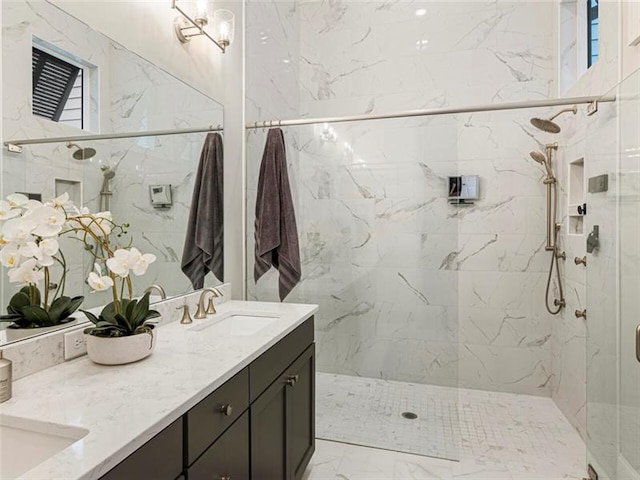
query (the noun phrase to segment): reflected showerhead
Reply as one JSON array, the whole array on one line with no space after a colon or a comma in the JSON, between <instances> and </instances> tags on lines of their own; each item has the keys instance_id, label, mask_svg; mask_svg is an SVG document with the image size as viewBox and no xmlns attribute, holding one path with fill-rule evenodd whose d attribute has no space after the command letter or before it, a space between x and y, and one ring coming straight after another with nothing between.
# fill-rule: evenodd
<instances>
[{"instance_id":1,"label":"reflected showerhead","mask_svg":"<svg viewBox=\"0 0 640 480\"><path fill-rule=\"evenodd\" d=\"M72 148L76 148L76 151L72 155L74 159L82 161L87 160L95 156L97 152L95 149L89 147L87 148L82 148L78 145L73 143L67 143L67 148L71 149Z\"/></svg>"},{"instance_id":2,"label":"reflected showerhead","mask_svg":"<svg viewBox=\"0 0 640 480\"><path fill-rule=\"evenodd\" d=\"M561 132L560 126L550 120L543 119L537 118L531 118L531 124L538 129L544 132L556 134Z\"/></svg>"},{"instance_id":3,"label":"reflected showerhead","mask_svg":"<svg viewBox=\"0 0 640 480\"><path fill-rule=\"evenodd\" d=\"M545 156L541 153L537 151L531 151L530 154L531 158L538 163L543 165L546 164L546 160Z\"/></svg>"},{"instance_id":4,"label":"reflected showerhead","mask_svg":"<svg viewBox=\"0 0 640 480\"><path fill-rule=\"evenodd\" d=\"M104 179L109 180L113 179L115 177L116 173L111 167L102 165L104 166L101 166L101 170L103 174Z\"/></svg>"},{"instance_id":5,"label":"reflected showerhead","mask_svg":"<svg viewBox=\"0 0 640 480\"><path fill-rule=\"evenodd\" d=\"M548 119L534 118L531 119L531 124L538 129L544 132L550 133L557 134L561 132L561 128L558 124L553 121L559 116L564 113L572 112L570 113L577 114L577 105L567 109L562 110Z\"/></svg>"}]
</instances>

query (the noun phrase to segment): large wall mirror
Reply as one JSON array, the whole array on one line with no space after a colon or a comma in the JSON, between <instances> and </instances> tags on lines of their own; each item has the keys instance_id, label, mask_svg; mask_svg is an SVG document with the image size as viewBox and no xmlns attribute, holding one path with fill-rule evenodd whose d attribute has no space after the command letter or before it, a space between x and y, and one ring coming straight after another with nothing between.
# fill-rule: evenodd
<instances>
[{"instance_id":1,"label":"large wall mirror","mask_svg":"<svg viewBox=\"0 0 640 480\"><path fill-rule=\"evenodd\" d=\"M223 106L217 102L49 3L18 1L2 2L2 33L3 89L2 93L3 141L158 131L179 131L223 125ZM129 224L127 234L139 250L158 257L143 277L134 278L134 294L139 295L151 284L160 284L169 296L182 295L192 290L191 282L181 270L181 261L199 162L207 132L126 138L53 142L24 145L21 154L2 149L2 198L17 192L46 201L67 193L75 205L88 207L92 212L111 211L116 222ZM92 252L81 242L68 238L60 241L68 266L64 293L69 296L84 295L83 309L99 306L111 301L106 292L93 293L85 281L94 267ZM21 287L8 280L7 268L0 267L1 308L3 315L11 298ZM0 345L44 332L40 330L7 328L8 322L0 324ZM223 280L209 273L204 286L219 285ZM59 275L54 272L49 287L54 292Z\"/></svg>"}]
</instances>

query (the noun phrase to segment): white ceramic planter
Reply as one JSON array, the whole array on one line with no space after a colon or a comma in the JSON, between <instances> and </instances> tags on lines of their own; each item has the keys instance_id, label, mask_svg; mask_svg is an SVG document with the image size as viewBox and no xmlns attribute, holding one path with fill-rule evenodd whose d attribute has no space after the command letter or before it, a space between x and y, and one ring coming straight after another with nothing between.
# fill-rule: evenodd
<instances>
[{"instance_id":1,"label":"white ceramic planter","mask_svg":"<svg viewBox=\"0 0 640 480\"><path fill-rule=\"evenodd\" d=\"M99 337L91 335L86 335L87 353L90 359L96 363L106 365L120 365L135 362L148 357L154 350L157 339L157 333L155 329L151 334L146 333L124 337Z\"/></svg>"}]
</instances>

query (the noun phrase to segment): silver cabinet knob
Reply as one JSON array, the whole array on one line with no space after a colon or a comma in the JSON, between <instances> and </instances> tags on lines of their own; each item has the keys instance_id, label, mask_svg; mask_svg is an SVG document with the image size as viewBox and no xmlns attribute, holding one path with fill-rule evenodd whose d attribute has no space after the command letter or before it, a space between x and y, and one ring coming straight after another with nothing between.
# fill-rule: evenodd
<instances>
[{"instance_id":1,"label":"silver cabinet knob","mask_svg":"<svg viewBox=\"0 0 640 480\"><path fill-rule=\"evenodd\" d=\"M231 416L233 413L233 409L231 405L229 404L225 404L220 407L220 413L221 413L226 416Z\"/></svg>"}]
</instances>

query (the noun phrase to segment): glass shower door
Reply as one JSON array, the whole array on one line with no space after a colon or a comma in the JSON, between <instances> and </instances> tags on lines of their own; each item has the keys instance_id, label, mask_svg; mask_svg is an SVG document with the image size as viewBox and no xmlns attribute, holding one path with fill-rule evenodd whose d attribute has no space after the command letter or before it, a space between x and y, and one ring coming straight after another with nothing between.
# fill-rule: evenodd
<instances>
[{"instance_id":1,"label":"glass shower door","mask_svg":"<svg viewBox=\"0 0 640 480\"><path fill-rule=\"evenodd\" d=\"M636 480L640 478L640 273L638 267L640 263L640 72L636 73L622 83L620 93L620 133L621 151L619 183L620 255L620 351L619 367L620 371L619 396L619 433L618 476L619 480Z\"/></svg>"}]
</instances>

